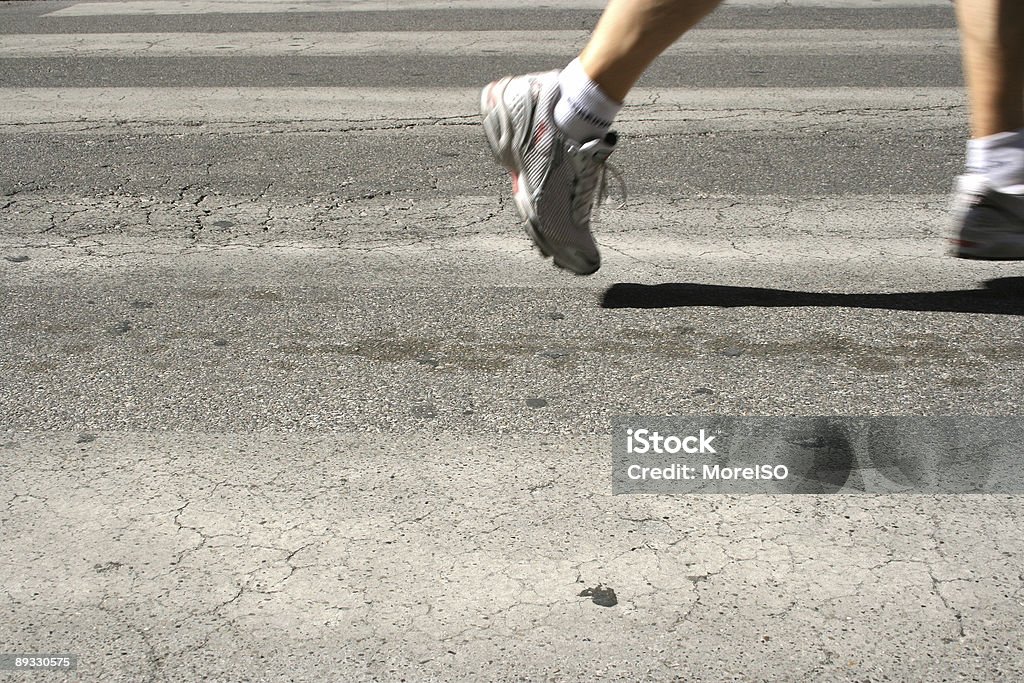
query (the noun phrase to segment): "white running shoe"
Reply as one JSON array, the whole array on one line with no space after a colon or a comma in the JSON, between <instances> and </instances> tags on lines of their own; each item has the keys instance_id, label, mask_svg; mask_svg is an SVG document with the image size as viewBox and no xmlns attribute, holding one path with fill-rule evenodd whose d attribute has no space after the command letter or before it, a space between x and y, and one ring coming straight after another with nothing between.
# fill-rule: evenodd
<instances>
[{"instance_id":1,"label":"white running shoe","mask_svg":"<svg viewBox=\"0 0 1024 683\"><path fill-rule=\"evenodd\" d=\"M1024 196L1000 192L991 187L985 177L977 174L964 174L957 179L954 197L953 216L953 233L950 238L952 255L964 258L999 260L1011 260L1024 259Z\"/></svg>"},{"instance_id":2,"label":"white running shoe","mask_svg":"<svg viewBox=\"0 0 1024 683\"><path fill-rule=\"evenodd\" d=\"M590 230L592 207L603 197L605 184L604 174L605 162L614 149L618 137L611 131L603 140L591 140L581 145L569 139L556 127L552 111L559 97L558 71L503 78L484 87L481 96L481 112L486 137L497 162L508 170L512 178L514 200L528 234L545 257L551 256L556 265L581 275L591 274L600 268L600 255Z\"/></svg>"}]
</instances>

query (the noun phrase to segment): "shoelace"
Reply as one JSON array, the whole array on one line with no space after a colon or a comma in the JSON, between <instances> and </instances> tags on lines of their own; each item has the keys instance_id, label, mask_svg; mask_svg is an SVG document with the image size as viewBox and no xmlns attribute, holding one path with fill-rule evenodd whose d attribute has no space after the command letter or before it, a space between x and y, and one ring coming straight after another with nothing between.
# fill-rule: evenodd
<instances>
[{"instance_id":1,"label":"shoelace","mask_svg":"<svg viewBox=\"0 0 1024 683\"><path fill-rule=\"evenodd\" d=\"M621 191L622 200L617 208L625 208L627 199L627 187L621 172L613 165L606 161L597 161L590 155L580 154L578 150L574 150L574 158L580 162L575 164L577 173L577 182L573 203L571 208L573 221L579 224L584 224L589 221L592 215L596 215L597 211L606 198L608 184L606 171L610 172L617 182Z\"/></svg>"}]
</instances>

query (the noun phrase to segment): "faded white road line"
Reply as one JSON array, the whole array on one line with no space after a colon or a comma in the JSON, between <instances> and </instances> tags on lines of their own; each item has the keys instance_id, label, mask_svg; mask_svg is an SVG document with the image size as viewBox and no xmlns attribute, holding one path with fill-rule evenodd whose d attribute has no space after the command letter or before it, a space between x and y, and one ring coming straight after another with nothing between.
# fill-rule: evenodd
<instances>
[{"instance_id":1,"label":"faded white road line","mask_svg":"<svg viewBox=\"0 0 1024 683\"><path fill-rule=\"evenodd\" d=\"M229 13L236 14L269 13L391 11L416 10L475 9L523 9L526 5L518 0L372 0L250 0L246 1L222 0L131 0L124 2L82 2L50 13L46 16L147 15ZM778 6L880 9L891 7L949 7L948 0L789 0L729 0L729 6ZM606 0L542 0L528 5L537 9L602 9Z\"/></svg>"},{"instance_id":2,"label":"faded white road line","mask_svg":"<svg viewBox=\"0 0 1024 683\"><path fill-rule=\"evenodd\" d=\"M181 56L198 57L221 56L355 56L367 54L460 56L490 54L548 55L559 56L576 51L584 45L589 31L469 31L344 32L137 33L55 34L0 35L0 57L103 56ZM666 53L706 54L733 53L762 55L809 54L833 55L842 54L954 54L958 49L957 34L951 29L927 29L888 31L866 30L727 30L711 29L695 31L671 47Z\"/></svg>"},{"instance_id":3,"label":"faded white road line","mask_svg":"<svg viewBox=\"0 0 1024 683\"><path fill-rule=\"evenodd\" d=\"M171 200L142 196L98 197L51 193L13 199L7 209L8 233L0 238L0 249L122 251L127 247L169 252L256 247L264 249L384 249L389 254L443 261L446 252L461 260L467 251L505 257L530 249L512 209L492 196L458 196L433 199L382 198L351 203L324 197L302 199L217 196ZM664 265L711 258L718 264L755 259L778 263L872 261L884 261L897 257L941 257L945 244L940 235L946 224L947 195L901 195L816 198L803 200L764 196L755 198L697 196L668 202L662 196L635 196L624 210L606 204L596 228L599 242L631 258ZM199 239L190 239L182 226L201 225ZM399 284L410 274L396 271Z\"/></svg>"},{"instance_id":4,"label":"faded white road line","mask_svg":"<svg viewBox=\"0 0 1024 683\"><path fill-rule=\"evenodd\" d=\"M392 124L411 125L449 123L474 126L478 121L478 90L474 88L372 88L366 87L300 88L0 88L0 129L6 126L37 127L59 131L134 124L191 129L201 124L225 130L277 123L289 130L345 130ZM654 131L694 121L721 130L821 126L889 126L913 121L914 125L962 125L966 115L964 95L961 88L832 88L698 89L668 88L634 90L616 125L623 131Z\"/></svg>"}]
</instances>

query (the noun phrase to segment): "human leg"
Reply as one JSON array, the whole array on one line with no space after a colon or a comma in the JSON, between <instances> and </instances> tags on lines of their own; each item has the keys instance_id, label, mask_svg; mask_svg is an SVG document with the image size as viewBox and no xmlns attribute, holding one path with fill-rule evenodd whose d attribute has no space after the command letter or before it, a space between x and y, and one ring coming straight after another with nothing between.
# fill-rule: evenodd
<instances>
[{"instance_id":1,"label":"human leg","mask_svg":"<svg viewBox=\"0 0 1024 683\"><path fill-rule=\"evenodd\" d=\"M952 254L970 258L1024 259L1024 4L1016 0L957 0L957 18L960 26L965 80L967 85L970 110L971 139L967 146L967 172L958 178L954 207L954 234L952 238Z\"/></svg>"},{"instance_id":2,"label":"human leg","mask_svg":"<svg viewBox=\"0 0 1024 683\"><path fill-rule=\"evenodd\" d=\"M980 138L1024 127L1024 4L1016 0L958 0L956 6L961 38L965 79L968 87L972 138Z\"/></svg>"},{"instance_id":3,"label":"human leg","mask_svg":"<svg viewBox=\"0 0 1024 683\"><path fill-rule=\"evenodd\" d=\"M599 85L609 98L622 102L631 88L654 59L716 7L721 0L611 0L604 11L589 41L579 56L580 63L591 78Z\"/></svg>"}]
</instances>

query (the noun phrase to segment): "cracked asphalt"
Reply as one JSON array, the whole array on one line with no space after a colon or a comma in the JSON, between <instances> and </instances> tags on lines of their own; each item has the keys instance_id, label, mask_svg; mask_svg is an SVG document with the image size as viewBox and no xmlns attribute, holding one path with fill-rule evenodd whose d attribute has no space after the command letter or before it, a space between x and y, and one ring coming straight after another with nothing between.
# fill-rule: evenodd
<instances>
[{"instance_id":1,"label":"cracked asphalt","mask_svg":"<svg viewBox=\"0 0 1024 683\"><path fill-rule=\"evenodd\" d=\"M504 175L488 158L476 120L476 87L507 70L566 62L548 44L529 54L424 57L372 48L369 54L219 56L186 53L195 42L214 50L220 33L318 34L403 31L405 51L418 49L414 33L510 30L588 30L597 14L557 1L548 9L409 9L235 14L46 15L75 2L0 2L0 150L0 653L77 654L75 673L0 673L3 680L188 681L664 680L1001 681L1024 677L1021 504L1017 496L611 496L611 422L618 415L1020 415L1024 278L1019 263L957 262L943 254L948 190L961 162L966 119L950 6L941 2L798 7L738 3L713 14L693 44L658 63L621 116L622 148L614 157L630 191L600 208L595 229L605 262L592 278L570 277L537 256L519 228ZM91 34L170 34L159 57L128 49L107 57ZM773 33L783 29L837 36L834 54L785 54ZM743 54L726 54L720 42L739 30L765 34ZM843 55L844 37L882 46L877 53ZM934 32L935 42L900 44L903 32Z\"/></svg>"},{"instance_id":2,"label":"cracked asphalt","mask_svg":"<svg viewBox=\"0 0 1024 683\"><path fill-rule=\"evenodd\" d=\"M5 509L5 533L40 540L39 520L46 520L46 551L21 549L33 565L5 562L3 584L14 613L4 629L74 646L83 658L81 676L91 679L307 680L328 678L429 679L776 679L801 675L820 679L897 680L1002 679L1021 675L1014 634L1020 623L1019 512L1012 498L978 497L955 505L943 497L692 496L683 502L669 497L610 497L606 480L606 438L556 438L534 435L438 438L440 448L425 448L423 435L283 434L104 433L97 435L36 435L3 447L22 456ZM611 585L619 602L613 607L598 606L584 591Z\"/></svg>"}]
</instances>

